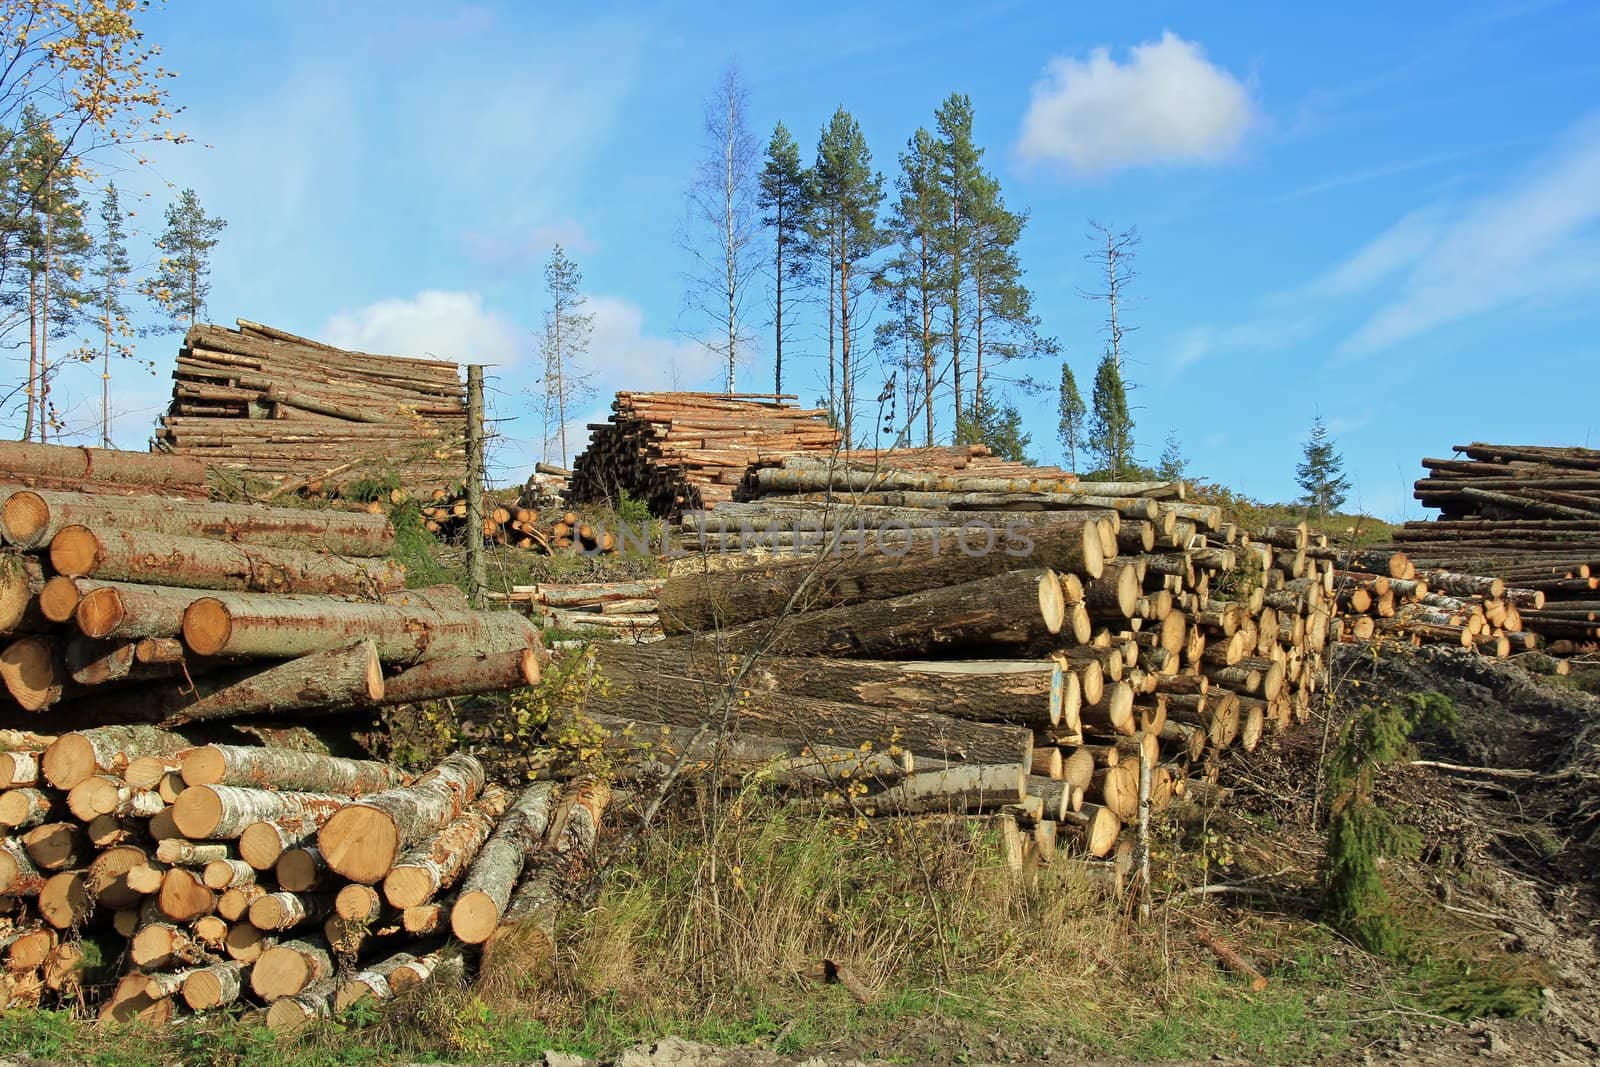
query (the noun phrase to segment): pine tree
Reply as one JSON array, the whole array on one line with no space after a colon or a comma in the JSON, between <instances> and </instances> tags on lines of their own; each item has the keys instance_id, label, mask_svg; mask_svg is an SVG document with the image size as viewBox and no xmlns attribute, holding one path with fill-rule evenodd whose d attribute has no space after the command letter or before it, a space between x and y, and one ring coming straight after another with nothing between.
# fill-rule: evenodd
<instances>
[{"instance_id":1,"label":"pine tree","mask_svg":"<svg viewBox=\"0 0 1600 1067\"><path fill-rule=\"evenodd\" d=\"M966 94L951 94L936 112L936 128L939 136L937 182L942 192L945 217L939 244L945 267L943 287L945 310L945 336L949 346L954 415L958 428L962 425L965 408L965 345L970 314L966 301L974 255L976 200L979 194L981 149L973 141L973 107Z\"/></svg>"},{"instance_id":2,"label":"pine tree","mask_svg":"<svg viewBox=\"0 0 1600 1067\"><path fill-rule=\"evenodd\" d=\"M1078 451L1084 444L1084 426L1086 407L1077 386L1070 364L1063 360L1058 400L1058 437L1070 470L1076 474Z\"/></svg>"},{"instance_id":3,"label":"pine tree","mask_svg":"<svg viewBox=\"0 0 1600 1067\"><path fill-rule=\"evenodd\" d=\"M142 285L143 291L161 313L178 326L194 327L205 312L210 289L210 257L227 222L220 217L207 216L193 189L183 189L177 202L165 209L166 228L155 244L161 253L156 274Z\"/></svg>"},{"instance_id":4,"label":"pine tree","mask_svg":"<svg viewBox=\"0 0 1600 1067\"><path fill-rule=\"evenodd\" d=\"M1337 511L1346 499L1351 484L1343 471L1343 462L1321 416L1317 414L1313 421L1309 436L1303 447L1303 460L1296 468L1297 481L1304 493L1301 503L1320 519Z\"/></svg>"},{"instance_id":5,"label":"pine tree","mask_svg":"<svg viewBox=\"0 0 1600 1067\"><path fill-rule=\"evenodd\" d=\"M1156 474L1158 479L1166 481L1181 481L1185 476L1188 460L1182 449L1181 443L1175 430L1171 430L1166 437L1163 450L1159 458Z\"/></svg>"},{"instance_id":6,"label":"pine tree","mask_svg":"<svg viewBox=\"0 0 1600 1067\"><path fill-rule=\"evenodd\" d=\"M1112 349L1108 346L1098 366L1092 392L1092 411L1089 430L1089 448L1100 460L1100 474L1109 479L1119 479L1128 476L1133 468L1133 421L1130 414L1124 385Z\"/></svg>"},{"instance_id":7,"label":"pine tree","mask_svg":"<svg viewBox=\"0 0 1600 1067\"><path fill-rule=\"evenodd\" d=\"M543 365L544 454L549 458L552 436L559 438L562 467L568 465L566 426L570 409L593 394L588 375L579 361L587 352L595 314L584 310L588 299L582 292L582 273L558 243L553 249L545 268L546 287L550 302L544 314L544 327L540 342Z\"/></svg>"},{"instance_id":8,"label":"pine tree","mask_svg":"<svg viewBox=\"0 0 1600 1067\"><path fill-rule=\"evenodd\" d=\"M854 385L860 369L855 363L860 333L867 328L867 310L861 303L873 280L872 260L886 244L877 217L884 196L882 175L872 170L870 153L858 122L842 107L837 110L820 137L813 172L813 225L825 229L830 256L831 287L836 296L833 315L838 344L838 383L830 382L830 405L844 431L846 447L853 447Z\"/></svg>"},{"instance_id":9,"label":"pine tree","mask_svg":"<svg viewBox=\"0 0 1600 1067\"><path fill-rule=\"evenodd\" d=\"M907 390L906 439L918 412L910 400L915 395L921 408L925 445L933 445L935 438L936 365L943 338L937 323L945 261L940 232L947 213L943 190L938 183L939 147L927 129L918 129L900 156L901 172L896 181L897 197L888 220L888 229L896 245L896 254L886 266L883 277L895 314L882 331L882 341L901 345Z\"/></svg>"},{"instance_id":10,"label":"pine tree","mask_svg":"<svg viewBox=\"0 0 1600 1067\"><path fill-rule=\"evenodd\" d=\"M972 303L973 403L981 407L988 378L1001 367L1055 353L1056 343L1039 333L1040 322L1033 310L1034 296L1023 280L1023 273L1016 247L1027 222L1027 214L1009 211L1001 194L998 181L987 175L980 175L974 186L971 269L973 284Z\"/></svg>"},{"instance_id":11,"label":"pine tree","mask_svg":"<svg viewBox=\"0 0 1600 1067\"><path fill-rule=\"evenodd\" d=\"M98 215L100 228L96 236L93 295L97 309L95 324L101 332L100 358L102 387L101 442L103 447L111 447L111 424L109 400L112 356L131 358L134 352L130 341L134 334L125 297L130 282L131 266L127 246L127 222L115 183L109 183L104 191Z\"/></svg>"},{"instance_id":12,"label":"pine tree","mask_svg":"<svg viewBox=\"0 0 1600 1067\"><path fill-rule=\"evenodd\" d=\"M84 224L84 211L74 168L60 166L65 148L41 112L31 106L23 110L20 133L15 140L14 178L26 204L16 235L27 280L27 317L29 324L29 369L25 391L28 405L23 439L46 441L59 420L48 398L56 369L51 363L49 342L66 337L79 320L82 295L79 288L91 243Z\"/></svg>"},{"instance_id":13,"label":"pine tree","mask_svg":"<svg viewBox=\"0 0 1600 1067\"><path fill-rule=\"evenodd\" d=\"M810 210L808 202L809 178L800 160L799 147L783 123L778 122L768 146L765 166L760 175L757 205L763 213L760 222L771 230L773 259L774 393L783 394L784 348L793 323L785 319L785 298L789 284L804 280L808 265L804 247L804 224Z\"/></svg>"},{"instance_id":14,"label":"pine tree","mask_svg":"<svg viewBox=\"0 0 1600 1067\"><path fill-rule=\"evenodd\" d=\"M986 399L980 403L976 402L965 410L962 425L958 427L958 438L966 443L986 445L996 456L1010 461L1032 465L1037 462L1026 453L1031 443L1031 434L1024 432L1020 414L1013 404Z\"/></svg>"}]
</instances>

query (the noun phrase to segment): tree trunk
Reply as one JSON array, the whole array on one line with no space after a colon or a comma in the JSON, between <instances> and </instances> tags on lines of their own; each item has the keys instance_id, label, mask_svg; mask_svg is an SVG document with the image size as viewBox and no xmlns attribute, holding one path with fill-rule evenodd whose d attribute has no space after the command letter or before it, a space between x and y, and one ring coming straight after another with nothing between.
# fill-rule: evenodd
<instances>
[{"instance_id":1,"label":"tree trunk","mask_svg":"<svg viewBox=\"0 0 1600 1067\"><path fill-rule=\"evenodd\" d=\"M910 814L996 810L1007 805L1020 803L1026 797L1029 763L988 764L975 763L913 774L883 790L858 797L842 799L839 803L869 815L906 815Z\"/></svg>"},{"instance_id":2,"label":"tree trunk","mask_svg":"<svg viewBox=\"0 0 1600 1067\"><path fill-rule=\"evenodd\" d=\"M212 744L185 752L181 765L183 780L189 786L220 784L353 795L380 791L403 784L408 777L404 772L387 763L331 757L309 752L250 746Z\"/></svg>"},{"instance_id":3,"label":"tree trunk","mask_svg":"<svg viewBox=\"0 0 1600 1067\"><path fill-rule=\"evenodd\" d=\"M0 558L0 634L20 632L34 632L46 629L49 622L56 621L43 614L40 598L47 583L40 562L33 557L9 555Z\"/></svg>"},{"instance_id":4,"label":"tree trunk","mask_svg":"<svg viewBox=\"0 0 1600 1067\"><path fill-rule=\"evenodd\" d=\"M445 698L519 689L538 684L541 674L542 643L535 634L534 642L530 647L495 653L473 654L432 660L419 664L385 680L380 704L391 706Z\"/></svg>"},{"instance_id":5,"label":"tree trunk","mask_svg":"<svg viewBox=\"0 0 1600 1067\"><path fill-rule=\"evenodd\" d=\"M331 872L315 845L302 844L283 851L274 865L273 872L280 889L298 893L305 893L327 886L331 878Z\"/></svg>"},{"instance_id":6,"label":"tree trunk","mask_svg":"<svg viewBox=\"0 0 1600 1067\"><path fill-rule=\"evenodd\" d=\"M369 999L380 1001L388 1000L393 994L388 978L398 969L415 962L417 957L407 952L399 952L359 971L341 985L334 995L334 1010L341 1012L359 1002Z\"/></svg>"},{"instance_id":7,"label":"tree trunk","mask_svg":"<svg viewBox=\"0 0 1600 1067\"><path fill-rule=\"evenodd\" d=\"M740 733L841 748L869 747L863 752L883 751L893 755L905 750L938 763L946 762L1026 763L1031 757L1031 731L1024 728L962 721L943 715L900 708L868 707L788 694L747 691L732 693L717 689L687 693L684 679L648 665L632 671L618 659L607 659L602 666L609 686L589 694L586 710L629 720L693 727L709 723L713 740L723 719Z\"/></svg>"},{"instance_id":8,"label":"tree trunk","mask_svg":"<svg viewBox=\"0 0 1600 1067\"><path fill-rule=\"evenodd\" d=\"M263 894L252 901L247 914L250 924L264 931L284 932L318 921L333 912L334 893L296 893L282 890Z\"/></svg>"},{"instance_id":9,"label":"tree trunk","mask_svg":"<svg viewBox=\"0 0 1600 1067\"><path fill-rule=\"evenodd\" d=\"M443 827L477 797L484 784L484 769L474 757L457 752L411 785L363 797L334 813L318 832L318 847L331 868L342 877L364 884L376 884L390 871L405 848Z\"/></svg>"},{"instance_id":10,"label":"tree trunk","mask_svg":"<svg viewBox=\"0 0 1600 1067\"><path fill-rule=\"evenodd\" d=\"M1012 538L1009 531L984 530L974 553L964 540L940 538L877 546L877 550L858 556L848 552L836 559L805 560L667 580L657 596L663 630L670 634L707 630L779 615L793 602L798 610L847 605L945 587L1026 568L1044 567L1098 576L1103 566L1099 534L1093 523L1078 522L1029 528L1021 538Z\"/></svg>"},{"instance_id":11,"label":"tree trunk","mask_svg":"<svg viewBox=\"0 0 1600 1067\"><path fill-rule=\"evenodd\" d=\"M71 525L256 545L297 551L312 547L318 552L341 557L384 557L393 545L393 528L386 516L358 512L281 508L112 494L23 489L10 495L0 507L0 525L7 542L27 550L44 546L63 528Z\"/></svg>"},{"instance_id":12,"label":"tree trunk","mask_svg":"<svg viewBox=\"0 0 1600 1067\"><path fill-rule=\"evenodd\" d=\"M188 971L181 992L182 997L191 1010L199 1011L226 1006L237 1000L249 971L249 965L238 961L227 961Z\"/></svg>"},{"instance_id":13,"label":"tree trunk","mask_svg":"<svg viewBox=\"0 0 1600 1067\"><path fill-rule=\"evenodd\" d=\"M327 810L314 810L262 820L246 826L239 836L239 851L242 858L258 871L273 870L284 853L291 849L304 846L314 840L317 831L335 809Z\"/></svg>"},{"instance_id":14,"label":"tree trunk","mask_svg":"<svg viewBox=\"0 0 1600 1067\"><path fill-rule=\"evenodd\" d=\"M489 837L509 798L500 788L491 786L486 788L475 804L427 838L420 840L403 854L382 881L383 893L389 904L397 908L407 908L425 903L442 890L453 884L467 868Z\"/></svg>"},{"instance_id":15,"label":"tree trunk","mask_svg":"<svg viewBox=\"0 0 1600 1067\"><path fill-rule=\"evenodd\" d=\"M204 595L201 591L120 583L102 583L79 579L75 585L82 595L76 605L73 616L81 632L90 638L130 640L148 638L170 638L181 632L184 613L190 604Z\"/></svg>"},{"instance_id":16,"label":"tree trunk","mask_svg":"<svg viewBox=\"0 0 1600 1067\"><path fill-rule=\"evenodd\" d=\"M193 602L184 614L183 636L190 649L201 655L299 656L341 647L369 636L376 644L381 662L410 664L432 659L524 649L535 645L538 633L525 616L512 612L436 611L424 608L403 608L380 604L354 604L318 598L241 593L223 593Z\"/></svg>"},{"instance_id":17,"label":"tree trunk","mask_svg":"<svg viewBox=\"0 0 1600 1067\"><path fill-rule=\"evenodd\" d=\"M0 442L0 466L13 480L24 481L38 478L61 483L94 484L105 483L150 489L178 489L192 492L205 489L207 469L202 461L190 457L81 447L48 446L18 442Z\"/></svg>"},{"instance_id":18,"label":"tree trunk","mask_svg":"<svg viewBox=\"0 0 1600 1067\"><path fill-rule=\"evenodd\" d=\"M352 706L371 706L381 699L385 690L375 647L368 641L348 647L312 653L264 667L252 665L194 677L191 688L165 686L152 693L114 692L74 703L72 714L94 721L134 717L158 717L168 725L296 711L342 714Z\"/></svg>"},{"instance_id":19,"label":"tree trunk","mask_svg":"<svg viewBox=\"0 0 1600 1067\"><path fill-rule=\"evenodd\" d=\"M1039 613L1039 570L1019 570L987 578L889 599L815 611L771 621L763 620L720 631L716 637L721 648L738 652L760 650L793 655L835 655L872 659L925 658L952 650L1024 645L1046 633Z\"/></svg>"},{"instance_id":20,"label":"tree trunk","mask_svg":"<svg viewBox=\"0 0 1600 1067\"><path fill-rule=\"evenodd\" d=\"M184 588L371 597L405 587L403 569L391 561L350 559L297 549L275 548L145 532L70 525L62 528L50 541L50 562L58 574Z\"/></svg>"},{"instance_id":21,"label":"tree trunk","mask_svg":"<svg viewBox=\"0 0 1600 1067\"><path fill-rule=\"evenodd\" d=\"M293 1034L318 1019L327 1019L332 1013L332 999L340 984L338 979L326 976L299 993L276 1000L269 1007L266 1014L267 1029L279 1034Z\"/></svg>"},{"instance_id":22,"label":"tree trunk","mask_svg":"<svg viewBox=\"0 0 1600 1067\"><path fill-rule=\"evenodd\" d=\"M496 929L522 870L545 834L555 787L546 781L529 786L513 803L475 859L462 885L450 914L451 929L457 938L467 944L483 944Z\"/></svg>"},{"instance_id":23,"label":"tree trunk","mask_svg":"<svg viewBox=\"0 0 1600 1067\"><path fill-rule=\"evenodd\" d=\"M760 656L742 677L741 687L759 693L783 693L842 703L926 711L974 721L1049 726L1059 722L1051 701L1054 665L1026 660L896 662L800 657ZM654 673L682 680L686 691L697 693L714 692L732 677L741 657L705 650L703 654L685 655L682 650L651 645L599 643L592 648L601 670L636 679Z\"/></svg>"},{"instance_id":24,"label":"tree trunk","mask_svg":"<svg viewBox=\"0 0 1600 1067\"><path fill-rule=\"evenodd\" d=\"M250 824L289 816L308 816L333 811L350 802L348 797L322 793L277 791L224 785L208 785L186 788L173 806L173 817L179 831L186 837L193 839L237 839Z\"/></svg>"}]
</instances>

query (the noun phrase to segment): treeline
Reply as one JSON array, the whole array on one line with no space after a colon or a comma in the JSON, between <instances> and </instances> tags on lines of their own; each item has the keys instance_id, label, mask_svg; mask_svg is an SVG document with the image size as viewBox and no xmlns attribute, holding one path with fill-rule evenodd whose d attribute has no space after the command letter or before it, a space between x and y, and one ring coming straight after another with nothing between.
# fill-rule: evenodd
<instances>
[{"instance_id":1,"label":"treeline","mask_svg":"<svg viewBox=\"0 0 1600 1067\"><path fill-rule=\"evenodd\" d=\"M807 153L785 124L778 123L762 149L747 131L745 91L731 70L706 104L706 156L688 196L687 247L694 263L685 303L703 323L701 341L721 358L732 393L739 367L756 363L756 322L770 326L772 390L795 389L794 358L827 353L822 401L852 444L930 444L939 440L986 441L1019 456L1027 444L1012 398L1018 389L1033 388L1028 364L1058 352L1057 342L1043 333L1017 249L1029 216L1008 204L975 139L973 103L963 94L951 94L901 149L892 181L879 171L858 121L839 107ZM801 320L815 326L816 341L801 341Z\"/></svg>"},{"instance_id":2,"label":"treeline","mask_svg":"<svg viewBox=\"0 0 1600 1067\"><path fill-rule=\"evenodd\" d=\"M165 210L164 228L143 247L135 213L114 181L98 182L58 119L31 101L16 112L15 121L0 127L0 345L16 354L16 384L0 396L0 407L9 415L20 407L21 439L43 442L63 436L69 421L81 428L92 423L91 407L98 401L98 441L109 447L113 431L112 378L114 364L134 364L150 372L154 365L136 359L135 337L190 327L203 317L209 292L210 257L226 222L206 213L193 189L184 189ZM61 388L74 375L85 387L95 371L101 388Z\"/></svg>"}]
</instances>

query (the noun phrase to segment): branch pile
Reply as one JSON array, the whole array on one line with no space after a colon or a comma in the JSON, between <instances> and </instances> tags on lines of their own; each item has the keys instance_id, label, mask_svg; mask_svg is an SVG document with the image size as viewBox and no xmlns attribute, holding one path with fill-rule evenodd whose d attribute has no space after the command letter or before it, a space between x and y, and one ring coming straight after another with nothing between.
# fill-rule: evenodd
<instances>
[{"instance_id":1,"label":"branch pile","mask_svg":"<svg viewBox=\"0 0 1600 1067\"><path fill-rule=\"evenodd\" d=\"M1052 471L914 470L839 464L798 455L750 472L737 502L718 506L716 535L701 527L707 554L684 559L656 595L666 640L648 645L601 644L592 653L606 682L587 706L638 759L728 773L760 767L831 802L870 814L1000 811L1018 861L1068 848L1095 858L1125 853L1120 828L1138 815L1141 759L1149 766L1149 803L1156 809L1215 772L1217 753L1255 749L1264 737L1304 718L1322 680L1333 605L1333 553L1301 525L1247 535L1223 523L1219 507L1186 502L1182 482L1082 483Z\"/></svg>"},{"instance_id":2,"label":"branch pile","mask_svg":"<svg viewBox=\"0 0 1600 1067\"><path fill-rule=\"evenodd\" d=\"M464 466L465 401L459 366L454 363L352 352L241 319L237 330L202 324L189 330L177 359L173 399L155 435L162 450L198 458L213 467L272 483L280 492L298 489L329 491L363 478L390 477L414 493L459 483Z\"/></svg>"}]
</instances>

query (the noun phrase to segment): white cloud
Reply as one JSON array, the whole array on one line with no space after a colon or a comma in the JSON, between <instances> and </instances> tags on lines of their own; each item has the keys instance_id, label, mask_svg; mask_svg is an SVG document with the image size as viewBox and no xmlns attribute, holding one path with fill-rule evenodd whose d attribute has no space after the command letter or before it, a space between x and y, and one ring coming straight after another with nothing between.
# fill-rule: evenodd
<instances>
[{"instance_id":1,"label":"white cloud","mask_svg":"<svg viewBox=\"0 0 1600 1067\"><path fill-rule=\"evenodd\" d=\"M1170 363L1173 371L1179 371L1210 356L1223 353L1277 353L1303 341L1315 331L1315 323L1309 316L1287 320L1266 319L1225 326L1199 325L1189 328L1179 335L1174 346Z\"/></svg>"},{"instance_id":2,"label":"white cloud","mask_svg":"<svg viewBox=\"0 0 1600 1067\"><path fill-rule=\"evenodd\" d=\"M315 336L331 344L360 351L504 366L516 365L528 349L527 335L501 314L486 308L479 293L425 290L408 299L388 298L356 309L334 313Z\"/></svg>"},{"instance_id":3,"label":"white cloud","mask_svg":"<svg viewBox=\"0 0 1600 1067\"><path fill-rule=\"evenodd\" d=\"M1600 119L1599 115L1579 124L1562 146L1501 190L1462 207L1409 216L1374 239L1328 275L1323 283L1333 292L1373 291L1382 281L1383 302L1339 348L1340 357L1351 358L1380 352L1432 330L1493 311L1522 306L1541 305L1600 290Z\"/></svg>"},{"instance_id":4,"label":"white cloud","mask_svg":"<svg viewBox=\"0 0 1600 1067\"><path fill-rule=\"evenodd\" d=\"M1086 61L1064 56L1052 59L1035 87L1016 150L1027 161L1063 163L1078 173L1100 173L1158 163L1216 163L1233 154L1256 119L1258 111L1246 87L1230 73L1208 61L1199 45L1167 32L1158 40L1134 46L1125 65L1117 63L1103 46L1092 51Z\"/></svg>"}]
</instances>

